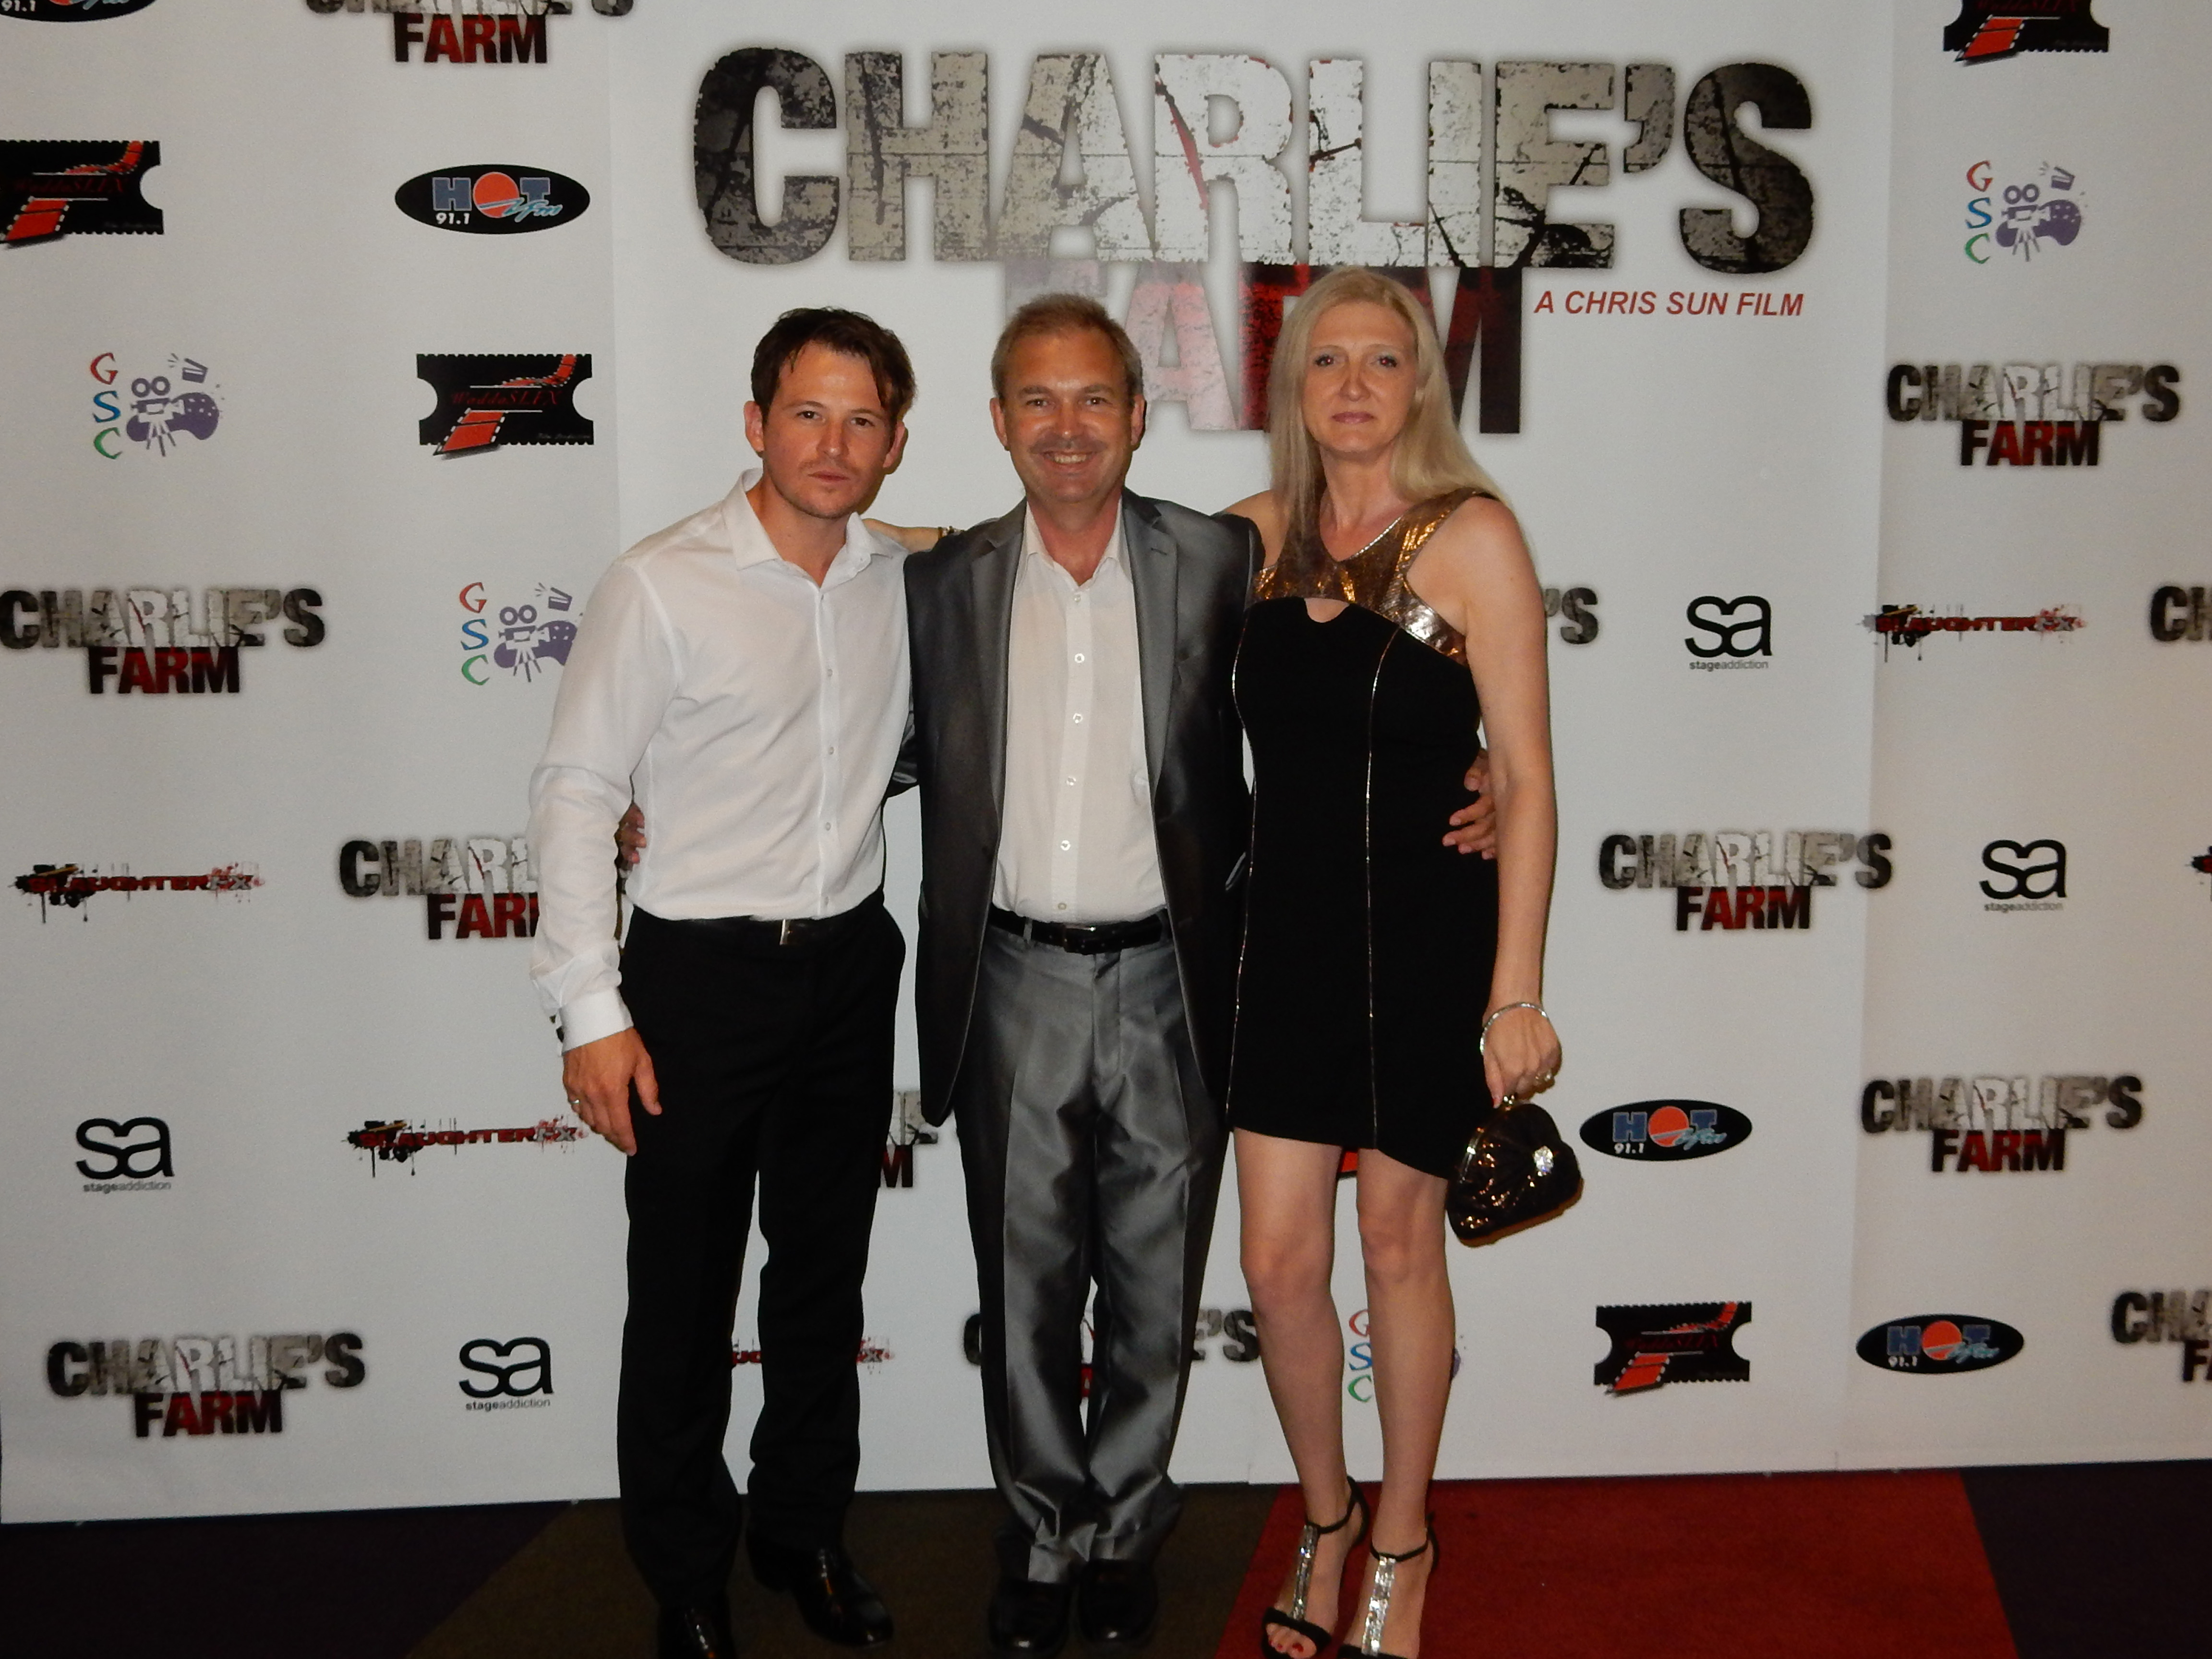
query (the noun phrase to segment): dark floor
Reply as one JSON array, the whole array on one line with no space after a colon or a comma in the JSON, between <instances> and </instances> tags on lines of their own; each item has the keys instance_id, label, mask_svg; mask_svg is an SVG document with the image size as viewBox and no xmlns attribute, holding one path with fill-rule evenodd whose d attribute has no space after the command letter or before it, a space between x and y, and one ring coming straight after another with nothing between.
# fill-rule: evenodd
<instances>
[{"instance_id":1,"label":"dark floor","mask_svg":"<svg viewBox=\"0 0 2212 1659\"><path fill-rule=\"evenodd\" d=\"M132 1632L131 1644L233 1659L514 1659L645 1654L651 1607L622 1555L612 1504L586 1503L156 1522L7 1527L0 1535L0 1649L25 1655L75 1652L98 1632ZM2212 1654L2204 1586L2212 1580L2212 1462L1993 1468L1964 1472L1963 1481L2020 1659L2136 1659ZM898 1619L897 1653L935 1656L978 1655L998 1504L988 1492L929 1492L864 1496L851 1516L848 1540ZM1191 1488L1184 1519L1161 1563L1164 1613L1149 1659L1212 1659L1274 1497L1271 1488ZM787 1601L762 1593L740 1570L732 1596L752 1659L832 1652L806 1634ZM1917 1540L1900 1535L1882 1547L1909 1553ZM1929 1631L1927 1653L1944 1650L1941 1631Z\"/></svg>"}]
</instances>

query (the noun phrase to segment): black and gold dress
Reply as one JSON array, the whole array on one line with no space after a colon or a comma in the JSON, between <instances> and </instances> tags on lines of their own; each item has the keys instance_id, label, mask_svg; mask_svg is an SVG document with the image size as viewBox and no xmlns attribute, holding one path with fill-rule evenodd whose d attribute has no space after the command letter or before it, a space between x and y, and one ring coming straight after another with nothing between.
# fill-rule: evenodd
<instances>
[{"instance_id":1,"label":"black and gold dress","mask_svg":"<svg viewBox=\"0 0 2212 1659\"><path fill-rule=\"evenodd\" d=\"M1380 1151L1413 1167L1448 1178L1490 1103L1477 1046L1496 953L1497 866L1443 844L1449 815L1472 800L1462 778L1476 751L1480 708L1462 636L1413 592L1405 574L1430 534L1474 491L1462 490L1420 503L1351 559L1334 561L1311 524L1294 530L1276 563L1260 574L1237 658L1234 693L1255 763L1255 805L1228 1109L1232 1127L1293 1139ZM1304 602L1310 598L1349 602L1332 621L1315 622Z\"/></svg>"}]
</instances>

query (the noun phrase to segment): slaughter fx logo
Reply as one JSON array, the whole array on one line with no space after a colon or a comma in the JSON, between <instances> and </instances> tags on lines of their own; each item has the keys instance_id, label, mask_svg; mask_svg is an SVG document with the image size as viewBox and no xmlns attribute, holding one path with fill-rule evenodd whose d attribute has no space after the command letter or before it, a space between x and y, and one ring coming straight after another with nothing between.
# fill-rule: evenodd
<instances>
[{"instance_id":1,"label":"slaughter fx logo","mask_svg":"<svg viewBox=\"0 0 2212 1659\"><path fill-rule=\"evenodd\" d=\"M365 1121L362 1129L347 1133L347 1144L370 1155L372 1174L379 1162L404 1163L413 1173L416 1155L428 1147L454 1147L483 1144L571 1145L585 1138L581 1126L562 1120L547 1118L528 1127L485 1129L437 1128L415 1126L406 1120Z\"/></svg>"},{"instance_id":2,"label":"slaughter fx logo","mask_svg":"<svg viewBox=\"0 0 2212 1659\"><path fill-rule=\"evenodd\" d=\"M1597 869L1602 885L1611 890L1673 888L1675 931L1689 931L1695 918L1698 930L1805 930L1812 927L1814 890L1837 885L1836 869L1854 860L1865 866L1852 872L1856 884L1869 890L1887 885L1893 874L1888 835L1792 830L1786 832L1723 830L1709 834L1609 835L1600 842Z\"/></svg>"},{"instance_id":3,"label":"slaughter fx logo","mask_svg":"<svg viewBox=\"0 0 2212 1659\"><path fill-rule=\"evenodd\" d=\"M2017 1356L2025 1346L2023 1335L2012 1326L1984 1316L1961 1314L1915 1315L1875 1327L1861 1336L1855 1347L1859 1358L1877 1368L1915 1375L1950 1375L1991 1368Z\"/></svg>"},{"instance_id":4,"label":"slaughter fx logo","mask_svg":"<svg viewBox=\"0 0 2212 1659\"><path fill-rule=\"evenodd\" d=\"M2180 370L2171 363L2075 362L2014 362L2001 364L1894 364L1888 373L1885 400L1889 417L1897 423L1949 422L1958 428L1958 464L1962 466L2092 467L2100 465L2103 428L2128 419L2128 399L2142 398L2136 411L2146 423L2165 424L2181 412Z\"/></svg>"},{"instance_id":5,"label":"slaughter fx logo","mask_svg":"<svg viewBox=\"0 0 2212 1659\"><path fill-rule=\"evenodd\" d=\"M94 451L105 459L119 459L128 452L125 441L147 453L167 456L188 437L201 443L213 437L221 421L220 384L211 381L209 366L188 356L171 352L164 362L126 372L113 352L103 351L89 361L88 372L99 388L91 397Z\"/></svg>"},{"instance_id":6,"label":"slaughter fx logo","mask_svg":"<svg viewBox=\"0 0 2212 1659\"><path fill-rule=\"evenodd\" d=\"M1741 1145L1752 1133L1751 1119L1735 1109L1707 1101L1649 1101L1593 1115L1580 1126L1579 1138L1594 1150L1613 1157L1652 1163L1684 1161L1712 1156Z\"/></svg>"},{"instance_id":7,"label":"slaughter fx logo","mask_svg":"<svg viewBox=\"0 0 2212 1659\"><path fill-rule=\"evenodd\" d=\"M575 389L592 374L591 354L418 354L416 374L438 393L435 409L418 422L418 441L439 455L478 453L507 446L591 445L594 441L594 423L575 410Z\"/></svg>"},{"instance_id":8,"label":"slaughter fx logo","mask_svg":"<svg viewBox=\"0 0 2212 1659\"><path fill-rule=\"evenodd\" d=\"M82 911L92 895L115 891L127 896L145 892L203 892L241 898L263 884L256 864L240 862L217 866L204 873L162 876L137 876L125 865L106 868L74 864L33 864L29 872L15 878L16 890L39 901L42 921L56 908Z\"/></svg>"},{"instance_id":9,"label":"slaughter fx logo","mask_svg":"<svg viewBox=\"0 0 2212 1659\"><path fill-rule=\"evenodd\" d=\"M112 680L118 695L238 693L242 689L241 651L262 648L268 641L263 625L283 621L282 636L287 644L303 650L320 645L326 634L320 592L313 588L212 587L204 590L197 608L190 587L148 587L83 590L0 590L0 646L15 651L69 647L83 651L88 693L104 696Z\"/></svg>"},{"instance_id":10,"label":"slaughter fx logo","mask_svg":"<svg viewBox=\"0 0 2212 1659\"><path fill-rule=\"evenodd\" d=\"M171 1130L165 1120L145 1115L122 1121L103 1118L88 1119L76 1127L75 1144L91 1155L91 1158L76 1160L76 1168L85 1178L83 1192L99 1194L169 1190L174 1176Z\"/></svg>"},{"instance_id":11,"label":"slaughter fx logo","mask_svg":"<svg viewBox=\"0 0 2212 1659\"><path fill-rule=\"evenodd\" d=\"M455 168L410 179L395 191L394 204L404 215L424 225L466 234L507 234L532 232L573 222L587 209L591 198L580 184L547 169L489 165Z\"/></svg>"},{"instance_id":12,"label":"slaughter fx logo","mask_svg":"<svg viewBox=\"0 0 2212 1659\"><path fill-rule=\"evenodd\" d=\"M337 859L337 878L343 892L352 898L420 896L425 901L425 936L432 941L452 939L532 939L538 926L538 898L535 866L525 836L433 837L426 848L422 839L350 840L342 844Z\"/></svg>"},{"instance_id":13,"label":"slaughter fx logo","mask_svg":"<svg viewBox=\"0 0 2212 1659\"><path fill-rule=\"evenodd\" d=\"M565 665L577 631L574 596L559 587L539 582L529 597L496 605L484 582L472 581L459 590L457 599L466 616L459 625L460 675L472 685L487 686L496 678L527 682L549 676L552 667Z\"/></svg>"},{"instance_id":14,"label":"slaughter fx logo","mask_svg":"<svg viewBox=\"0 0 2212 1659\"><path fill-rule=\"evenodd\" d=\"M1981 863L1991 874L1978 883L1988 911L2006 913L2026 910L2047 911L2062 909L2066 895L2067 849L2062 842L2045 838L2026 842L2006 840L1991 841L1982 848Z\"/></svg>"},{"instance_id":15,"label":"slaughter fx logo","mask_svg":"<svg viewBox=\"0 0 2212 1659\"><path fill-rule=\"evenodd\" d=\"M308 1367L322 1363L321 1379L328 1388L349 1390L367 1376L361 1335L343 1330L331 1334L283 1334L238 1337L185 1335L169 1339L56 1341L46 1357L50 1391L62 1398L129 1398L134 1437L149 1439L158 1425L161 1437L273 1434L284 1432L284 1395L309 1387Z\"/></svg>"},{"instance_id":16,"label":"slaughter fx logo","mask_svg":"<svg viewBox=\"0 0 2212 1659\"><path fill-rule=\"evenodd\" d=\"M1686 636L1683 643L1692 655L1692 670L1765 669L1771 659L1771 605L1763 596L1744 595L1731 600L1707 594L1692 600L1685 611L1687 622L1707 637L1710 642Z\"/></svg>"},{"instance_id":17,"label":"slaughter fx logo","mask_svg":"<svg viewBox=\"0 0 2212 1659\"><path fill-rule=\"evenodd\" d=\"M140 192L146 173L161 163L161 144L155 141L0 140L0 240L10 246L54 240L69 234L161 234L164 228L162 211L147 204Z\"/></svg>"},{"instance_id":18,"label":"slaughter fx logo","mask_svg":"<svg viewBox=\"0 0 2212 1659\"><path fill-rule=\"evenodd\" d=\"M2109 50L2109 32L2093 15L2094 0L1960 0L1960 15L1943 29L1942 47L1961 63L1992 61L2021 53L2046 52L2104 52Z\"/></svg>"},{"instance_id":19,"label":"slaughter fx logo","mask_svg":"<svg viewBox=\"0 0 2212 1659\"><path fill-rule=\"evenodd\" d=\"M25 20L58 21L94 21L126 15L147 9L155 0L0 0L0 17L14 17Z\"/></svg>"},{"instance_id":20,"label":"slaughter fx logo","mask_svg":"<svg viewBox=\"0 0 2212 1659\"><path fill-rule=\"evenodd\" d=\"M2116 1297L2111 1308L2110 1326L2114 1340L2124 1345L2171 1342L2181 1347L2179 1370L2181 1382L2212 1382L2212 1290L2200 1288L2195 1291L2124 1291Z\"/></svg>"},{"instance_id":21,"label":"slaughter fx logo","mask_svg":"<svg viewBox=\"0 0 2212 1659\"><path fill-rule=\"evenodd\" d=\"M2083 227L2083 214L2075 173L2047 162L2002 177L1994 163L1985 159L1970 165L1964 176L1972 193L1966 203L1964 257L1974 264L1986 265L2001 252L2025 263L2048 248L2071 246Z\"/></svg>"},{"instance_id":22,"label":"slaughter fx logo","mask_svg":"<svg viewBox=\"0 0 2212 1659\"><path fill-rule=\"evenodd\" d=\"M2027 614L1972 616L1961 613L1937 614L1912 605L1890 605L1863 618L1862 623L1882 641L1884 660L1887 660L1892 646L1911 644L1917 657L1925 655L1921 648L1930 635L1995 632L2021 633L2042 637L2078 631L2087 624L2075 607L2062 605Z\"/></svg>"},{"instance_id":23,"label":"slaughter fx logo","mask_svg":"<svg viewBox=\"0 0 2212 1659\"><path fill-rule=\"evenodd\" d=\"M520 1337L503 1342L489 1338L477 1338L463 1344L458 1353L459 1363L470 1375L457 1381L459 1391L468 1397L465 1409L474 1412L542 1407L552 1404L553 1387L550 1343L538 1337Z\"/></svg>"},{"instance_id":24,"label":"slaughter fx logo","mask_svg":"<svg viewBox=\"0 0 2212 1659\"><path fill-rule=\"evenodd\" d=\"M1601 1306L1595 1310L1595 1323L1613 1339L1611 1352L1594 1368L1594 1382L1613 1395L1650 1391L1670 1382L1747 1382L1750 1376L1750 1364L1733 1351L1735 1333L1752 1322L1752 1304L1732 1301L1699 1304Z\"/></svg>"},{"instance_id":25,"label":"slaughter fx logo","mask_svg":"<svg viewBox=\"0 0 2212 1659\"><path fill-rule=\"evenodd\" d=\"M2143 1080L2137 1075L2046 1074L2041 1077L1996 1075L1875 1079L1863 1086L1859 1104L1862 1126L1866 1133L1928 1133L1930 1172L2028 1173L2065 1170L2069 1134L2089 1130L2099 1119L2113 1130L2131 1130L2143 1120Z\"/></svg>"}]
</instances>

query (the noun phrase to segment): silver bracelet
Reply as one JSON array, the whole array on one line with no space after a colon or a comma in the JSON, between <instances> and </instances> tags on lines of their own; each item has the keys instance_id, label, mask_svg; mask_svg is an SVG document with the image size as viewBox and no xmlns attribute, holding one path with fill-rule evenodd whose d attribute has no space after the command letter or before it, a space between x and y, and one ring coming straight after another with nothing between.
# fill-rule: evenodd
<instances>
[{"instance_id":1,"label":"silver bracelet","mask_svg":"<svg viewBox=\"0 0 2212 1659\"><path fill-rule=\"evenodd\" d=\"M1539 1002L1528 1001L1516 1001L1500 1006L1490 1012L1484 1020L1478 1042L1478 1054L1485 1053L1488 1030L1496 1019L1506 1012L1523 1008L1534 1011L1550 1023L1548 1013Z\"/></svg>"}]
</instances>

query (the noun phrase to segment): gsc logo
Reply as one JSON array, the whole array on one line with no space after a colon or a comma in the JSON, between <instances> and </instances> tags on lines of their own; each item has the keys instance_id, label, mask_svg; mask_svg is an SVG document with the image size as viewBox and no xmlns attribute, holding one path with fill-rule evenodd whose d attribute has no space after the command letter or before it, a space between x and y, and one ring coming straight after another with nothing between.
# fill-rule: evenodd
<instances>
[{"instance_id":1,"label":"gsc logo","mask_svg":"<svg viewBox=\"0 0 2212 1659\"><path fill-rule=\"evenodd\" d=\"M486 1386L478 1386L470 1378L461 1378L457 1385L462 1393L477 1401L552 1395L550 1345L542 1339L525 1337L502 1343L492 1339L475 1339L463 1345L457 1356L463 1367L477 1376L490 1379Z\"/></svg>"},{"instance_id":2,"label":"gsc logo","mask_svg":"<svg viewBox=\"0 0 2212 1659\"><path fill-rule=\"evenodd\" d=\"M1765 667L1765 662L1749 659L1771 658L1771 605L1765 597L1745 594L1731 600L1708 594L1692 600L1686 609L1685 616L1691 626L1711 639L1709 645L1687 636L1683 642L1698 665Z\"/></svg>"},{"instance_id":3,"label":"gsc logo","mask_svg":"<svg viewBox=\"0 0 2212 1659\"><path fill-rule=\"evenodd\" d=\"M2067 851L2063 842L2045 837L2023 844L2011 840L1993 840L1982 849L1981 862L1998 879L1983 879L1978 885L1986 897L1994 901L2031 901L2063 900L2066 896ZM2038 854L2047 855L2038 862Z\"/></svg>"},{"instance_id":4,"label":"gsc logo","mask_svg":"<svg viewBox=\"0 0 2212 1659\"><path fill-rule=\"evenodd\" d=\"M166 1121L149 1115L119 1122L101 1117L88 1120L77 1125L75 1139L80 1147L106 1160L104 1167L80 1158L75 1167L90 1182L106 1182L122 1179L142 1181L173 1176L171 1134ZM132 1139L141 1130L149 1132L146 1138Z\"/></svg>"}]
</instances>

